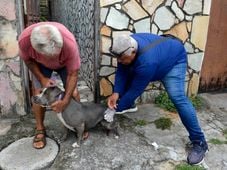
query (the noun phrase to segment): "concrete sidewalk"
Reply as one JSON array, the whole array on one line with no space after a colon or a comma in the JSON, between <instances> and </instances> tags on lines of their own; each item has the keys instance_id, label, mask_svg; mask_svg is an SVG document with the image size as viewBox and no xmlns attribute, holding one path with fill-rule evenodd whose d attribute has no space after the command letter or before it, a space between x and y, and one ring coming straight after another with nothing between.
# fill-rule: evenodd
<instances>
[{"instance_id":1,"label":"concrete sidewalk","mask_svg":"<svg viewBox=\"0 0 227 170\"><path fill-rule=\"evenodd\" d=\"M30 115L16 119L1 119L0 124L0 169L8 170L15 169L17 170L22 169L53 169L76 170L109 170L113 169L122 170L168 170L175 169L177 164L185 163L186 157L186 152L185 147L188 141L187 133L180 121L178 115L174 113L170 113L159 108L153 104L141 104L139 108L138 112L117 116L120 123L120 138L116 139L111 133L109 137L98 127L91 130L89 138L85 140L80 148L73 148L72 145L75 141L75 134L71 133L68 139L63 142L60 141L64 132L61 124L53 112L48 112L46 116L45 122L49 138L46 149L40 150L36 150L32 148L32 138L34 131L33 127L35 122L33 116ZM223 143L227 141L227 92L221 93L205 93L200 95L205 101L205 106L198 113L199 120L207 138L210 150L205 158L206 168L212 170L227 170L227 144ZM153 122L161 117L170 117L173 123L170 130L165 130L157 129Z\"/></svg>"}]
</instances>

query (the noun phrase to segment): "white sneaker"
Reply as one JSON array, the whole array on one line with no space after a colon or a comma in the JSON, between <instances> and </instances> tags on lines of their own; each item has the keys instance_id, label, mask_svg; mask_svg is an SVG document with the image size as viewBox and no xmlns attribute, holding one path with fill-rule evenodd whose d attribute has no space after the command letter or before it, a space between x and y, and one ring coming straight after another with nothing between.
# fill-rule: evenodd
<instances>
[{"instance_id":1,"label":"white sneaker","mask_svg":"<svg viewBox=\"0 0 227 170\"><path fill-rule=\"evenodd\" d=\"M122 111L121 112L117 112L114 114L120 114L129 113L136 112L138 110L137 106L134 106L130 108Z\"/></svg>"}]
</instances>

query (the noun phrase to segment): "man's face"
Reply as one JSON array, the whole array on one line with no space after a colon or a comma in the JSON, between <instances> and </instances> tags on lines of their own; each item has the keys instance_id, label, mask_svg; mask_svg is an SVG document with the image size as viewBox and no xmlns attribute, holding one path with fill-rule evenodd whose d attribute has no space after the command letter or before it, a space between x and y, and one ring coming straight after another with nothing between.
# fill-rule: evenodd
<instances>
[{"instance_id":1,"label":"man's face","mask_svg":"<svg viewBox=\"0 0 227 170\"><path fill-rule=\"evenodd\" d=\"M118 57L117 60L118 62L124 65L128 65L132 63L132 62L135 58L136 54L135 52L132 52L131 55L128 55L124 54Z\"/></svg>"},{"instance_id":2,"label":"man's face","mask_svg":"<svg viewBox=\"0 0 227 170\"><path fill-rule=\"evenodd\" d=\"M126 54L126 52L130 49L134 47L129 47L122 51L123 52L117 53L113 51L112 50L112 46L109 50L113 55L117 57L117 61L122 64L125 65L129 65L134 59L136 54L135 50L132 51L130 55Z\"/></svg>"}]
</instances>

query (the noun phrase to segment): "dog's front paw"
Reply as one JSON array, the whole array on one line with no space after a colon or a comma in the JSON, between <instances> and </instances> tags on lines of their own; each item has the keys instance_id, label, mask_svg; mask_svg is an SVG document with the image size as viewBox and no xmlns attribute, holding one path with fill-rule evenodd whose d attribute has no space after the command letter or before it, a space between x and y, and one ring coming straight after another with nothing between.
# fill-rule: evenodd
<instances>
[{"instance_id":1,"label":"dog's front paw","mask_svg":"<svg viewBox=\"0 0 227 170\"><path fill-rule=\"evenodd\" d=\"M76 142L72 144L72 147L76 148L74 147L78 148L81 146L77 144L79 143Z\"/></svg>"},{"instance_id":2,"label":"dog's front paw","mask_svg":"<svg viewBox=\"0 0 227 170\"><path fill-rule=\"evenodd\" d=\"M116 139L119 139L119 135L114 135L115 140Z\"/></svg>"}]
</instances>

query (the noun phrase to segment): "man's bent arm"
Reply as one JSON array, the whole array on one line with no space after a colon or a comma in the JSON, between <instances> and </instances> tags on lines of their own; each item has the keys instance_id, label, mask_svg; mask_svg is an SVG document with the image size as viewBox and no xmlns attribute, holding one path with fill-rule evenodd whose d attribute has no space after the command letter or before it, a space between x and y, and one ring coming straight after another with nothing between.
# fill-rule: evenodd
<instances>
[{"instance_id":1,"label":"man's bent arm","mask_svg":"<svg viewBox=\"0 0 227 170\"><path fill-rule=\"evenodd\" d=\"M119 93L117 94L122 95L123 92L126 85L128 78L127 80L129 69L129 67L121 64L122 63L118 63L118 66L115 77L114 89L114 93Z\"/></svg>"},{"instance_id":2,"label":"man's bent arm","mask_svg":"<svg viewBox=\"0 0 227 170\"><path fill-rule=\"evenodd\" d=\"M158 66L154 64L154 65L141 66L139 69L138 67L134 77L133 81L130 87L126 93L122 96L118 103L117 107L117 111L121 111L129 108L134 102L137 97L142 94L144 90L149 83L153 76L157 67ZM150 67L154 68L151 71Z\"/></svg>"},{"instance_id":3,"label":"man's bent arm","mask_svg":"<svg viewBox=\"0 0 227 170\"><path fill-rule=\"evenodd\" d=\"M80 71L77 70L75 71L68 71L65 90L65 95L63 99L64 101L68 103L69 102L71 97L72 97L73 92L77 85L78 76L78 72Z\"/></svg>"},{"instance_id":4,"label":"man's bent arm","mask_svg":"<svg viewBox=\"0 0 227 170\"><path fill-rule=\"evenodd\" d=\"M43 82L42 81L44 78L43 74L41 73L38 65L34 60L31 59L29 60L24 61L27 66L29 69L34 75L38 80L39 82Z\"/></svg>"}]
</instances>

